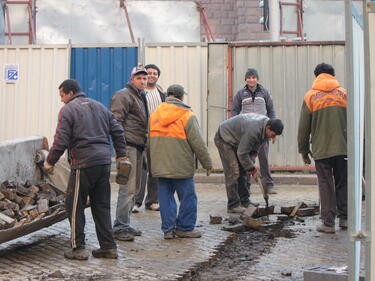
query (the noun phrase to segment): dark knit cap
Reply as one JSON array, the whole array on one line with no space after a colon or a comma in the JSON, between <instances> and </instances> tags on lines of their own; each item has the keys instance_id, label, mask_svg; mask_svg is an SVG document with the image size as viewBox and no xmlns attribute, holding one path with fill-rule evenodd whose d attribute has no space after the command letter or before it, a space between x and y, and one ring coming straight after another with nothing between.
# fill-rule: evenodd
<instances>
[{"instance_id":1,"label":"dark knit cap","mask_svg":"<svg viewBox=\"0 0 375 281\"><path fill-rule=\"evenodd\" d=\"M172 84L174 85L169 86L167 90L167 96L173 95L173 96L177 98L181 98L184 94L187 95L187 94L184 89L183 86L176 84Z\"/></svg>"},{"instance_id":2,"label":"dark knit cap","mask_svg":"<svg viewBox=\"0 0 375 281\"><path fill-rule=\"evenodd\" d=\"M245 75L245 81L248 77L253 76L255 76L258 80L259 78L259 76L257 70L253 68L248 68L248 69Z\"/></svg>"},{"instance_id":3,"label":"dark knit cap","mask_svg":"<svg viewBox=\"0 0 375 281\"><path fill-rule=\"evenodd\" d=\"M146 70L150 68L157 70L159 78L161 73L161 72L159 67L154 64L149 64L144 67Z\"/></svg>"},{"instance_id":4,"label":"dark knit cap","mask_svg":"<svg viewBox=\"0 0 375 281\"><path fill-rule=\"evenodd\" d=\"M271 119L267 122L267 126L269 126L269 129L274 132L277 134L275 135L281 135L283 131L284 126L283 125L282 121L279 119Z\"/></svg>"}]
</instances>

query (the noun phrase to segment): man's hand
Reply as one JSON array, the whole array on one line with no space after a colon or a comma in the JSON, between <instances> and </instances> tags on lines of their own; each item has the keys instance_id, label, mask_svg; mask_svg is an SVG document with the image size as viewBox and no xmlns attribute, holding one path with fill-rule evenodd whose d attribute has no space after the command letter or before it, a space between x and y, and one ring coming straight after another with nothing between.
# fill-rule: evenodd
<instances>
[{"instance_id":1,"label":"man's hand","mask_svg":"<svg viewBox=\"0 0 375 281\"><path fill-rule=\"evenodd\" d=\"M303 162L307 165L310 165L311 164L311 160L309 156L309 153L303 153L305 154L301 154Z\"/></svg>"},{"instance_id":2,"label":"man's hand","mask_svg":"<svg viewBox=\"0 0 375 281\"><path fill-rule=\"evenodd\" d=\"M251 177L253 177L254 181L255 181L257 182L259 177L258 170L255 168L254 168L248 172Z\"/></svg>"},{"instance_id":3,"label":"man's hand","mask_svg":"<svg viewBox=\"0 0 375 281\"><path fill-rule=\"evenodd\" d=\"M206 169L206 176L210 176L210 175L212 171L212 169Z\"/></svg>"},{"instance_id":4,"label":"man's hand","mask_svg":"<svg viewBox=\"0 0 375 281\"><path fill-rule=\"evenodd\" d=\"M46 160L44 163L44 169L45 173L49 174L53 174L54 168L54 166L50 165Z\"/></svg>"}]
</instances>

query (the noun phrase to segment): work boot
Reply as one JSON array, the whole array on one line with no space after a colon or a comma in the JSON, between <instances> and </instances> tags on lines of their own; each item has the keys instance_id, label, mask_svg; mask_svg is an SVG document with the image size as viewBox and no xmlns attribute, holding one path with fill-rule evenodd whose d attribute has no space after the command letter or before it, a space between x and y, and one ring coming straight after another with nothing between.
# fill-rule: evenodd
<instances>
[{"instance_id":1,"label":"work boot","mask_svg":"<svg viewBox=\"0 0 375 281\"><path fill-rule=\"evenodd\" d=\"M164 233L164 239L173 239L175 238L175 234L174 230L170 230L170 231Z\"/></svg>"},{"instance_id":2,"label":"work boot","mask_svg":"<svg viewBox=\"0 0 375 281\"><path fill-rule=\"evenodd\" d=\"M146 205L146 209L154 211L159 211L160 209L160 207L158 203L152 203L151 205L147 206Z\"/></svg>"},{"instance_id":3,"label":"work boot","mask_svg":"<svg viewBox=\"0 0 375 281\"><path fill-rule=\"evenodd\" d=\"M126 228L126 231L130 233L134 236L140 236L142 235L142 231L141 231L130 226Z\"/></svg>"},{"instance_id":4,"label":"work boot","mask_svg":"<svg viewBox=\"0 0 375 281\"><path fill-rule=\"evenodd\" d=\"M195 231L186 231L176 230L175 233L177 237L182 238L200 238L202 236L201 232Z\"/></svg>"},{"instance_id":5,"label":"work boot","mask_svg":"<svg viewBox=\"0 0 375 281\"><path fill-rule=\"evenodd\" d=\"M122 230L124 231L117 231L113 233L113 237L118 240L123 241L134 241L134 235L132 233Z\"/></svg>"},{"instance_id":6,"label":"work boot","mask_svg":"<svg viewBox=\"0 0 375 281\"><path fill-rule=\"evenodd\" d=\"M113 259L117 259L118 257L117 250L116 248L108 249L103 249L100 248L92 250L92 255L96 258L102 258Z\"/></svg>"},{"instance_id":7,"label":"work boot","mask_svg":"<svg viewBox=\"0 0 375 281\"><path fill-rule=\"evenodd\" d=\"M82 247L74 248L70 249L64 252L64 257L68 259L77 260L88 260L89 256L89 252L86 250L84 246L80 246Z\"/></svg>"},{"instance_id":8,"label":"work boot","mask_svg":"<svg viewBox=\"0 0 375 281\"><path fill-rule=\"evenodd\" d=\"M348 227L347 219L343 218L339 218L339 227L343 229L347 229Z\"/></svg>"},{"instance_id":9,"label":"work boot","mask_svg":"<svg viewBox=\"0 0 375 281\"><path fill-rule=\"evenodd\" d=\"M232 213L241 214L245 212L246 208L245 208L241 206L237 206L239 207L235 207L227 210L228 213Z\"/></svg>"},{"instance_id":10,"label":"work boot","mask_svg":"<svg viewBox=\"0 0 375 281\"><path fill-rule=\"evenodd\" d=\"M324 223L320 223L318 226L317 224L316 231L324 233L335 233L335 229L334 225L333 227L325 225Z\"/></svg>"}]
</instances>

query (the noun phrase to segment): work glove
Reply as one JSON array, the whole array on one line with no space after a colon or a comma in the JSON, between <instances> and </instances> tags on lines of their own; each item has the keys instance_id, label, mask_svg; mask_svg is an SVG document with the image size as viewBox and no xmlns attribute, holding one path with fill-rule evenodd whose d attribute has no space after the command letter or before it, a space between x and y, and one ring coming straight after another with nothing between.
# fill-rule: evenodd
<instances>
[{"instance_id":1,"label":"work glove","mask_svg":"<svg viewBox=\"0 0 375 281\"><path fill-rule=\"evenodd\" d=\"M309 153L304 153L302 154L301 154L303 162L307 165L310 165L311 164L311 160L309 156Z\"/></svg>"},{"instance_id":2,"label":"work glove","mask_svg":"<svg viewBox=\"0 0 375 281\"><path fill-rule=\"evenodd\" d=\"M44 172L47 174L53 174L54 168L54 166L50 165L46 160L44 163Z\"/></svg>"}]
</instances>

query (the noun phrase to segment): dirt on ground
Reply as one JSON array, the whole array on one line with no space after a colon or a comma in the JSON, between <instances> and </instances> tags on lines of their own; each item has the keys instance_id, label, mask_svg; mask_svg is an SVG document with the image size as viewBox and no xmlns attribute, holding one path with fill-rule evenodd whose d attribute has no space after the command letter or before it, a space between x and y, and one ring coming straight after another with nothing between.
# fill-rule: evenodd
<instances>
[{"instance_id":1,"label":"dirt on ground","mask_svg":"<svg viewBox=\"0 0 375 281\"><path fill-rule=\"evenodd\" d=\"M295 237L294 232L286 227L294 223L292 220L278 224L277 228L271 228L264 231L259 231L251 230L239 227L235 232L233 239L228 241L226 245L221 249L215 259L207 265L200 265L191 275L184 278L183 281L237 281L241 276L245 276L251 266L256 266L257 260L263 254L269 253L276 242L275 238L280 237L291 238Z\"/></svg>"}]
</instances>

